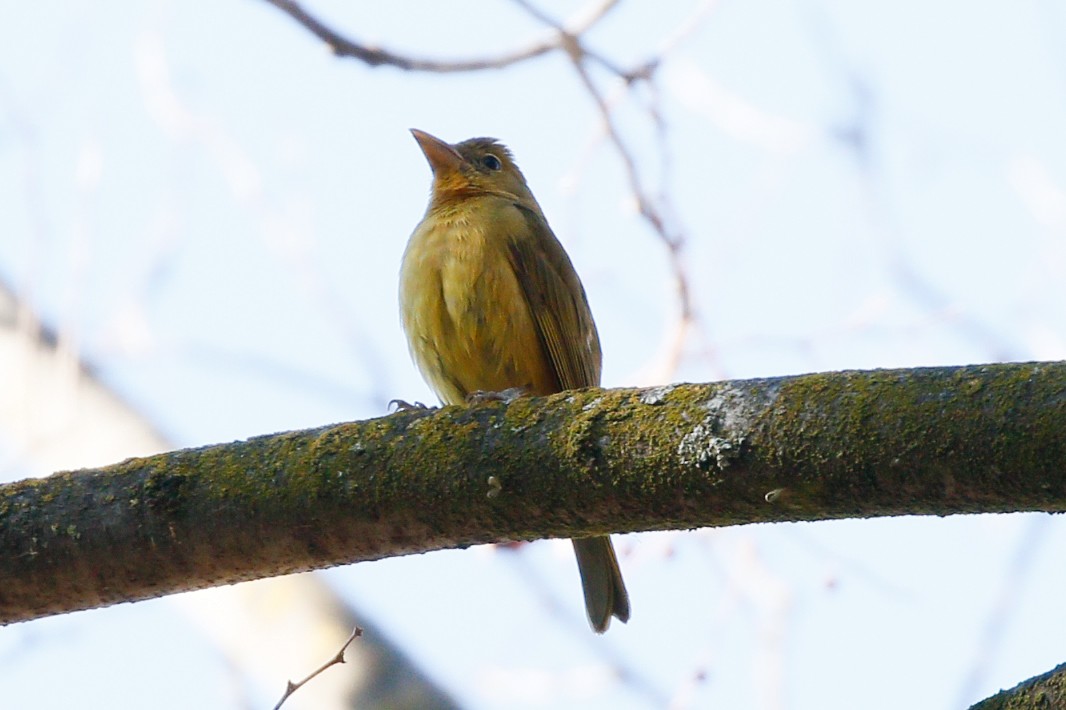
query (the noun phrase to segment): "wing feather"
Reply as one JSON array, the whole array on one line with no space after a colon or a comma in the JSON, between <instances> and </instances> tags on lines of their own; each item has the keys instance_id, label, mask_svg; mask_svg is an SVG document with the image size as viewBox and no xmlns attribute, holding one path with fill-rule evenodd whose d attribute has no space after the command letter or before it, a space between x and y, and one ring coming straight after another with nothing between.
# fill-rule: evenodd
<instances>
[{"instance_id":1,"label":"wing feather","mask_svg":"<svg viewBox=\"0 0 1066 710\"><path fill-rule=\"evenodd\" d=\"M540 342L556 376L560 389L572 389L599 385L602 360L599 338L583 286L567 254L541 215L515 202L529 228L508 235L508 252L514 272L529 308Z\"/></svg>"}]
</instances>

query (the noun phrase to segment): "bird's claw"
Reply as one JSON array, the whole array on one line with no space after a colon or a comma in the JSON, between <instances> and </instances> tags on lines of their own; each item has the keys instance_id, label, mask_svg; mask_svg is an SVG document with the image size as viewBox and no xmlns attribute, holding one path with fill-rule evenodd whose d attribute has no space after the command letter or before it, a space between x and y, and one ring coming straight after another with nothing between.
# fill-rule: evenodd
<instances>
[{"instance_id":1,"label":"bird's claw","mask_svg":"<svg viewBox=\"0 0 1066 710\"><path fill-rule=\"evenodd\" d=\"M421 402L414 402L413 404L401 399L393 399L388 402L388 409L394 411L426 410L433 409Z\"/></svg>"}]
</instances>

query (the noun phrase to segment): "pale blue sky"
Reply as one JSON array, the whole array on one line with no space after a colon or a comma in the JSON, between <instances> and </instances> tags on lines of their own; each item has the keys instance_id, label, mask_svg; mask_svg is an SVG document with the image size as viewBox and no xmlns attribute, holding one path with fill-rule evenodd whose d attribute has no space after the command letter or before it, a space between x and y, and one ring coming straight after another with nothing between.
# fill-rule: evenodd
<instances>
[{"instance_id":1,"label":"pale blue sky","mask_svg":"<svg viewBox=\"0 0 1066 710\"><path fill-rule=\"evenodd\" d=\"M265 2L3 2L0 6L0 274L50 323L69 332L105 379L179 444L191 446L384 414L387 399L434 401L409 360L396 315L396 275L405 240L424 210L430 175L409 126L452 140L490 134L509 144L586 285L603 341L605 386L645 382L675 308L664 248L634 213L617 157L599 137L599 117L564 57L549 56L503 71L460 76L411 74L334 58L314 38ZM666 167L642 98L622 100L615 115L651 189L670 191L702 327L671 379L693 381L826 370L1066 358L1066 11L1053 2L758 0L713 3L661 66L657 85L666 132ZM549 541L511 552L482 547L334 569L326 574L469 707L654 707L649 697L611 679L607 658L636 667L660 697L674 698L698 669L707 672L686 707L832 708L959 707L1062 662L1065 522L1040 515L782 525L626 536L617 540L633 603L633 621L597 639L586 630L569 544ZM11 708L231 707L234 695L223 661L164 599L0 629L0 685ZM476 57L522 44L545 31L510 2L333 2L307 5L359 39L425 57ZM591 46L627 67L652 54L700 5L624 2L589 36ZM250 690L257 703L274 702L276 688ZM429 588L446 614L416 601ZM608 75L593 71L606 93L621 97ZM541 5L565 17L570 2Z\"/></svg>"}]
</instances>

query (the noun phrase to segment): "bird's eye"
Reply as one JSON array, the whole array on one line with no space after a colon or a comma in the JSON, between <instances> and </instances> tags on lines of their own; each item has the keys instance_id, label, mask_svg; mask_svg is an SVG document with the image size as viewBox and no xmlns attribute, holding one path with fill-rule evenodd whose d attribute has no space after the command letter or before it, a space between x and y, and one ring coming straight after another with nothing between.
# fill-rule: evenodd
<instances>
[{"instance_id":1,"label":"bird's eye","mask_svg":"<svg viewBox=\"0 0 1066 710\"><path fill-rule=\"evenodd\" d=\"M501 169L502 165L499 159L494 154L487 154L481 159L481 163L490 170L497 171Z\"/></svg>"}]
</instances>

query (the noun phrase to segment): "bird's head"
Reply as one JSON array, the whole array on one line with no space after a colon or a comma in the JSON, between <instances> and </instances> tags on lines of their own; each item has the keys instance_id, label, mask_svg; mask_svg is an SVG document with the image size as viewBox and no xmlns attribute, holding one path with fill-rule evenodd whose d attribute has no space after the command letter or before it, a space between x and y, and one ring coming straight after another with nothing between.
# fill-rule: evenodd
<instances>
[{"instance_id":1,"label":"bird's head","mask_svg":"<svg viewBox=\"0 0 1066 710\"><path fill-rule=\"evenodd\" d=\"M483 194L495 194L514 198L539 211L537 204L509 149L493 138L472 138L456 144L449 144L429 134L417 129L411 129L433 171L433 202L444 204Z\"/></svg>"}]
</instances>

